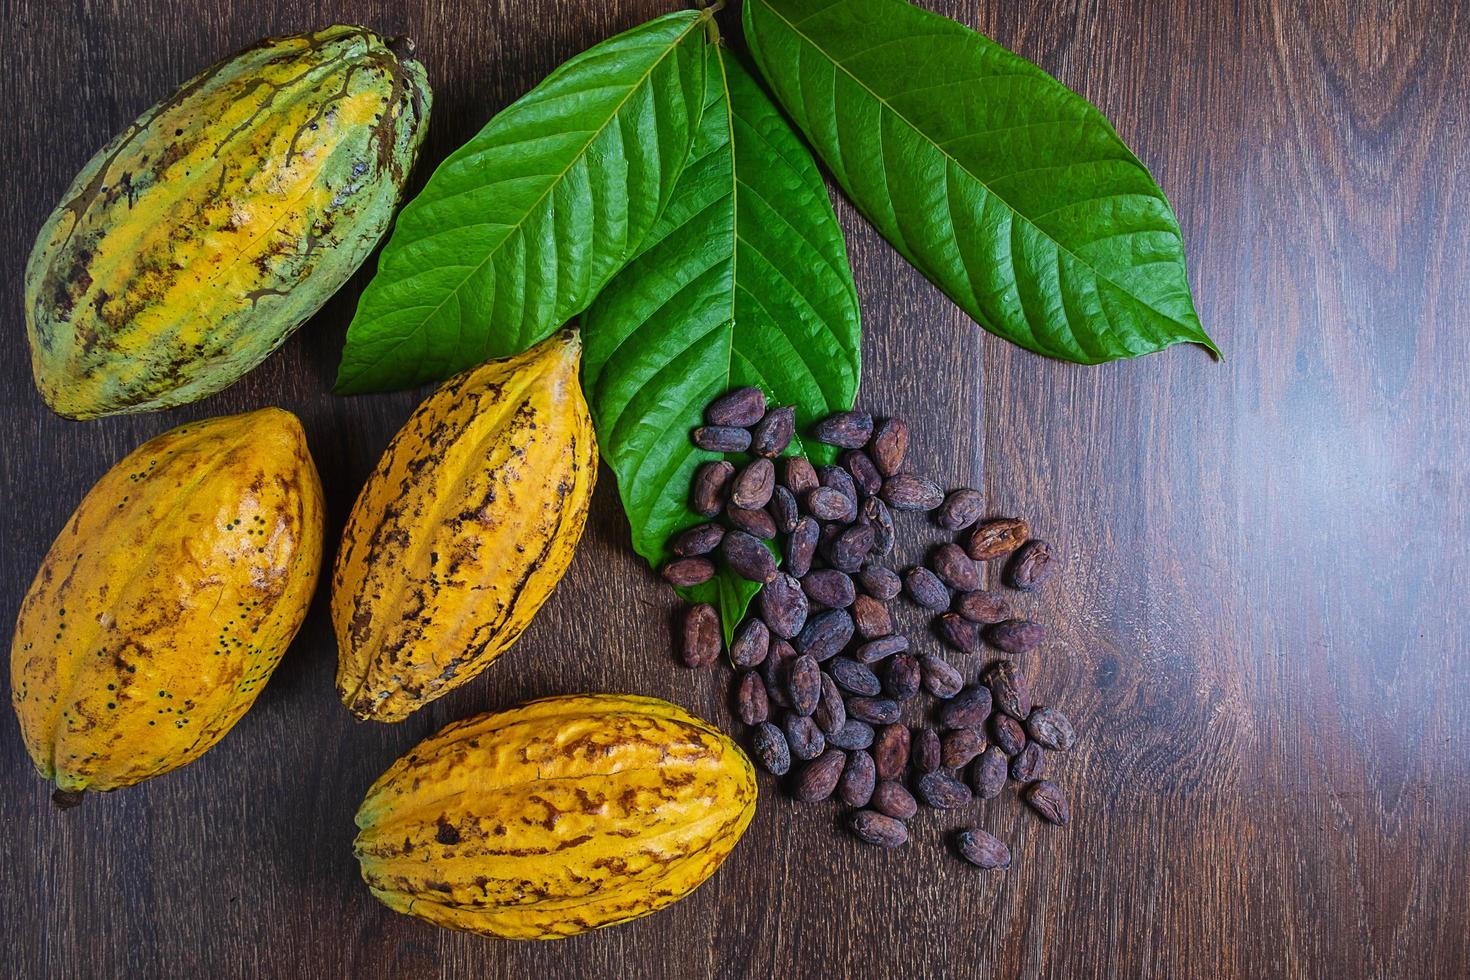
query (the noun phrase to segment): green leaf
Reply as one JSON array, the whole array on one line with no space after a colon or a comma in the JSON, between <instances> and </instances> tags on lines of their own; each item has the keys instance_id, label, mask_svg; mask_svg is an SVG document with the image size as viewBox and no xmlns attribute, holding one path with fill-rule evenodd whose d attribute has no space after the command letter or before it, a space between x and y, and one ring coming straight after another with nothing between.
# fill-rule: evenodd
<instances>
[{"instance_id":1,"label":"green leaf","mask_svg":"<svg viewBox=\"0 0 1470 980\"><path fill-rule=\"evenodd\" d=\"M816 165L782 116L746 70L724 49L712 46L703 120L690 159L668 208L632 263L610 283L583 317L583 379L603 455L614 471L636 551L655 565L666 559L669 536L702 520L688 509L689 483L698 464L719 455L697 450L688 438L710 400L736 386L759 385L776 404L797 406L798 431L829 412L852 408L860 376L860 327L857 300L840 229ZM720 596L727 636L756 590L722 572L720 582L702 588L700 602ZM816 461L831 462L834 450L814 442L804 448Z\"/></svg>"},{"instance_id":2,"label":"green leaf","mask_svg":"<svg viewBox=\"0 0 1470 980\"><path fill-rule=\"evenodd\" d=\"M351 323L335 389L341 394L390 389L444 378L470 366L529 348L584 308L635 252L669 201L697 130L705 83L706 12L688 11L663 16L604 42L564 63L528 94L490 120L480 133L445 160L420 194L404 208Z\"/></svg>"},{"instance_id":3,"label":"green leaf","mask_svg":"<svg viewBox=\"0 0 1470 980\"><path fill-rule=\"evenodd\" d=\"M1164 194L1100 112L1040 68L958 23L896 0L744 0L746 41L772 90L856 205L897 249L986 329L1033 351L1081 364L1146 354L1188 340L1218 351L1202 329L1189 292L1181 230Z\"/></svg>"}]
</instances>

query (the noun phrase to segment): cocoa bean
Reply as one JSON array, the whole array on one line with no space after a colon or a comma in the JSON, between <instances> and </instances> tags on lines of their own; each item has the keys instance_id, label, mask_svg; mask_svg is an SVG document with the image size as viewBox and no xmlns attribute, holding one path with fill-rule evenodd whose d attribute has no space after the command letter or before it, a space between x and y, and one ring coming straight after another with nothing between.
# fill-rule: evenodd
<instances>
[{"instance_id":1,"label":"cocoa bean","mask_svg":"<svg viewBox=\"0 0 1470 980\"><path fill-rule=\"evenodd\" d=\"M817 550L820 533L820 526L814 517L801 517L785 543L784 552L785 564L790 574L799 578L807 575Z\"/></svg>"},{"instance_id":2,"label":"cocoa bean","mask_svg":"<svg viewBox=\"0 0 1470 980\"><path fill-rule=\"evenodd\" d=\"M942 488L931 480L912 474L901 473L888 477L884 482L879 495L890 508L902 511L928 511L938 507L943 502L944 494Z\"/></svg>"},{"instance_id":3,"label":"cocoa bean","mask_svg":"<svg viewBox=\"0 0 1470 980\"><path fill-rule=\"evenodd\" d=\"M871 416L863 412L849 411L832 414L814 425L812 432L813 436L817 441L830 445L852 449L862 448L873 433L873 421Z\"/></svg>"},{"instance_id":4,"label":"cocoa bean","mask_svg":"<svg viewBox=\"0 0 1470 980\"><path fill-rule=\"evenodd\" d=\"M726 531L721 525L713 523L705 523L686 529L675 536L670 545L672 553L679 557L694 557L706 555L717 549Z\"/></svg>"},{"instance_id":5,"label":"cocoa bean","mask_svg":"<svg viewBox=\"0 0 1470 980\"><path fill-rule=\"evenodd\" d=\"M860 808L866 806L870 802L876 782L876 771L873 759L866 751L857 750L848 753L847 760L838 784L837 794L842 803L850 807Z\"/></svg>"},{"instance_id":6,"label":"cocoa bean","mask_svg":"<svg viewBox=\"0 0 1470 980\"><path fill-rule=\"evenodd\" d=\"M831 608L847 608L853 605L857 593L851 578L846 573L833 569L823 569L808 573L802 580L802 586L810 600Z\"/></svg>"},{"instance_id":7,"label":"cocoa bean","mask_svg":"<svg viewBox=\"0 0 1470 980\"><path fill-rule=\"evenodd\" d=\"M756 455L769 458L778 457L787 447L793 438L795 427L795 408L790 405L769 410L760 421L754 425L751 431L750 451Z\"/></svg>"},{"instance_id":8,"label":"cocoa bean","mask_svg":"<svg viewBox=\"0 0 1470 980\"><path fill-rule=\"evenodd\" d=\"M919 660L924 688L935 698L946 700L958 694L963 686L963 679L959 671L936 655L923 655Z\"/></svg>"},{"instance_id":9,"label":"cocoa bean","mask_svg":"<svg viewBox=\"0 0 1470 980\"><path fill-rule=\"evenodd\" d=\"M984 681L989 687L998 708L1017 720L1024 719L1029 713L1033 703L1030 697L1023 675L1013 661L999 659L988 666L983 676Z\"/></svg>"},{"instance_id":10,"label":"cocoa bean","mask_svg":"<svg viewBox=\"0 0 1470 980\"><path fill-rule=\"evenodd\" d=\"M1069 807L1063 791L1053 782L1042 780L1031 783L1023 792L1023 798L1045 822L1055 825L1066 825L1069 821Z\"/></svg>"},{"instance_id":11,"label":"cocoa bean","mask_svg":"<svg viewBox=\"0 0 1470 980\"><path fill-rule=\"evenodd\" d=\"M1008 761L1004 753L996 746L991 746L972 762L967 772L970 785L978 797L983 800L993 799L1002 791L1008 776Z\"/></svg>"},{"instance_id":12,"label":"cocoa bean","mask_svg":"<svg viewBox=\"0 0 1470 980\"><path fill-rule=\"evenodd\" d=\"M858 489L852 476L844 469L839 466L820 466L817 470L820 485L839 491L851 501L855 510L859 501Z\"/></svg>"},{"instance_id":13,"label":"cocoa bean","mask_svg":"<svg viewBox=\"0 0 1470 980\"><path fill-rule=\"evenodd\" d=\"M989 561L1008 555L1021 546L1030 534L1027 522L1019 519L996 519L980 523L970 534L966 542L966 550L970 557L977 561Z\"/></svg>"},{"instance_id":14,"label":"cocoa bean","mask_svg":"<svg viewBox=\"0 0 1470 980\"><path fill-rule=\"evenodd\" d=\"M1026 653L1042 645L1047 640L1047 630L1043 625L1028 620L1011 619L990 626L984 633L985 639L989 644L1006 653L1014 656Z\"/></svg>"},{"instance_id":15,"label":"cocoa bean","mask_svg":"<svg viewBox=\"0 0 1470 980\"><path fill-rule=\"evenodd\" d=\"M902 580L898 574L891 569L882 566L870 565L862 570L859 575L859 582L865 592L880 602L887 602L897 597L902 589Z\"/></svg>"},{"instance_id":16,"label":"cocoa bean","mask_svg":"<svg viewBox=\"0 0 1470 980\"><path fill-rule=\"evenodd\" d=\"M722 647L719 613L711 604L701 603L690 607L685 615L682 632L681 657L685 665L692 668L702 668L713 664L718 657Z\"/></svg>"},{"instance_id":17,"label":"cocoa bean","mask_svg":"<svg viewBox=\"0 0 1470 980\"><path fill-rule=\"evenodd\" d=\"M883 480L872 459L863 450L849 450L842 455L840 463L851 477L858 490L866 496L875 496L881 488Z\"/></svg>"},{"instance_id":18,"label":"cocoa bean","mask_svg":"<svg viewBox=\"0 0 1470 980\"><path fill-rule=\"evenodd\" d=\"M770 712L770 702L764 683L759 673L751 671L742 675L737 688L737 715L743 723L749 726L756 726L768 720Z\"/></svg>"},{"instance_id":19,"label":"cocoa bean","mask_svg":"<svg viewBox=\"0 0 1470 980\"><path fill-rule=\"evenodd\" d=\"M897 820L906 821L916 815L918 809L916 800L906 787L899 780L880 781L875 785L870 804L873 809Z\"/></svg>"},{"instance_id":20,"label":"cocoa bean","mask_svg":"<svg viewBox=\"0 0 1470 980\"><path fill-rule=\"evenodd\" d=\"M712 517L720 513L726 502L729 484L734 477L735 467L727 461L719 460L701 464L696 470L691 489L691 508L695 513L705 517Z\"/></svg>"},{"instance_id":21,"label":"cocoa bean","mask_svg":"<svg viewBox=\"0 0 1470 980\"><path fill-rule=\"evenodd\" d=\"M791 762L790 750L783 733L778 727L768 721L757 726L751 737L752 754L763 768L774 775L781 776L790 770Z\"/></svg>"},{"instance_id":22,"label":"cocoa bean","mask_svg":"<svg viewBox=\"0 0 1470 980\"><path fill-rule=\"evenodd\" d=\"M808 602L798 580L791 575L779 573L762 587L758 598L761 617L774 635L787 639L796 636L805 624L808 610Z\"/></svg>"},{"instance_id":23,"label":"cocoa bean","mask_svg":"<svg viewBox=\"0 0 1470 980\"><path fill-rule=\"evenodd\" d=\"M1056 561L1049 544L1043 540L1033 539L1021 547L1012 557L1006 567L1005 580L1008 585L1020 591L1032 591L1040 587L1052 574Z\"/></svg>"},{"instance_id":24,"label":"cocoa bean","mask_svg":"<svg viewBox=\"0 0 1470 980\"><path fill-rule=\"evenodd\" d=\"M1002 711L992 715L990 719L990 729L992 741L1007 756L1017 756L1027 745L1027 737L1021 723Z\"/></svg>"},{"instance_id":25,"label":"cocoa bean","mask_svg":"<svg viewBox=\"0 0 1470 980\"><path fill-rule=\"evenodd\" d=\"M965 688L952 699L946 702L940 712L939 719L942 726L947 729L980 728L992 712L992 698L991 691L981 685L972 685Z\"/></svg>"},{"instance_id":26,"label":"cocoa bean","mask_svg":"<svg viewBox=\"0 0 1470 980\"><path fill-rule=\"evenodd\" d=\"M950 595L944 583L931 571L918 565L906 571L904 578L904 589L909 598L920 606L935 611L942 611L948 608L950 601Z\"/></svg>"},{"instance_id":27,"label":"cocoa bean","mask_svg":"<svg viewBox=\"0 0 1470 980\"><path fill-rule=\"evenodd\" d=\"M980 828L971 828L961 831L956 837L956 846L959 853L964 860L984 870L1004 870L1009 868L1011 863L1011 855L1007 845Z\"/></svg>"},{"instance_id":28,"label":"cocoa bean","mask_svg":"<svg viewBox=\"0 0 1470 980\"><path fill-rule=\"evenodd\" d=\"M729 502L734 506L747 509L763 509L769 501L775 485L775 473L773 461L765 458L757 458L741 469L735 477L730 487Z\"/></svg>"},{"instance_id":29,"label":"cocoa bean","mask_svg":"<svg viewBox=\"0 0 1470 980\"><path fill-rule=\"evenodd\" d=\"M794 649L786 640L774 636L770 638L768 654L759 666L768 694L773 704L783 708L790 708L790 701L785 689L785 680L788 667L797 655Z\"/></svg>"},{"instance_id":30,"label":"cocoa bean","mask_svg":"<svg viewBox=\"0 0 1470 980\"><path fill-rule=\"evenodd\" d=\"M846 762L846 756L842 750L828 747L821 755L807 763L798 774L795 785L795 797L802 802L816 802L829 798L835 790Z\"/></svg>"},{"instance_id":31,"label":"cocoa bean","mask_svg":"<svg viewBox=\"0 0 1470 980\"><path fill-rule=\"evenodd\" d=\"M846 647L853 635L853 623L850 615L845 610L829 610L810 617L794 642L798 652L812 657L819 662L830 659Z\"/></svg>"},{"instance_id":32,"label":"cocoa bean","mask_svg":"<svg viewBox=\"0 0 1470 980\"><path fill-rule=\"evenodd\" d=\"M890 699L859 696L853 696L846 700L847 711L850 718L870 724L877 725L892 724L898 720L901 711L898 703Z\"/></svg>"},{"instance_id":33,"label":"cocoa bean","mask_svg":"<svg viewBox=\"0 0 1470 980\"><path fill-rule=\"evenodd\" d=\"M834 567L845 572L856 573L861 569L874 543L874 532L872 526L856 525L843 530L835 539L828 554L829 563Z\"/></svg>"},{"instance_id":34,"label":"cocoa bean","mask_svg":"<svg viewBox=\"0 0 1470 980\"><path fill-rule=\"evenodd\" d=\"M901 653L889 659L884 668L883 690L890 697L899 702L906 701L918 694L922 684L922 671L917 659L908 653Z\"/></svg>"},{"instance_id":35,"label":"cocoa bean","mask_svg":"<svg viewBox=\"0 0 1470 980\"><path fill-rule=\"evenodd\" d=\"M850 693L870 697L878 695L882 689L882 684L872 670L854 660L844 657L834 657L827 665L827 672L839 688Z\"/></svg>"},{"instance_id":36,"label":"cocoa bean","mask_svg":"<svg viewBox=\"0 0 1470 980\"><path fill-rule=\"evenodd\" d=\"M876 731L872 752L878 778L883 780L900 778L907 767L910 751L910 736L908 728L904 724L885 724Z\"/></svg>"},{"instance_id":37,"label":"cocoa bean","mask_svg":"<svg viewBox=\"0 0 1470 980\"><path fill-rule=\"evenodd\" d=\"M733 452L743 452L750 447L752 439L750 431L744 428L725 426L702 426L693 430L692 440L697 447L706 451L726 453Z\"/></svg>"},{"instance_id":38,"label":"cocoa bean","mask_svg":"<svg viewBox=\"0 0 1470 980\"><path fill-rule=\"evenodd\" d=\"M771 540L776 537L777 529L773 518L765 510L755 510L737 507L732 504L725 507L725 515L739 529L762 540Z\"/></svg>"},{"instance_id":39,"label":"cocoa bean","mask_svg":"<svg viewBox=\"0 0 1470 980\"><path fill-rule=\"evenodd\" d=\"M920 728L916 727L911 732L911 757L915 768L921 774L935 771L940 768L942 757L942 742L938 734L934 729L925 727Z\"/></svg>"},{"instance_id":40,"label":"cocoa bean","mask_svg":"<svg viewBox=\"0 0 1470 980\"><path fill-rule=\"evenodd\" d=\"M942 528L949 531L960 531L973 525L982 515L984 508L984 497L977 490L962 487L949 493L935 513L935 521Z\"/></svg>"},{"instance_id":41,"label":"cocoa bean","mask_svg":"<svg viewBox=\"0 0 1470 980\"><path fill-rule=\"evenodd\" d=\"M959 546L952 543L944 543L931 550L928 565L945 584L959 592L973 592L979 590L982 584L978 567Z\"/></svg>"},{"instance_id":42,"label":"cocoa bean","mask_svg":"<svg viewBox=\"0 0 1470 980\"><path fill-rule=\"evenodd\" d=\"M914 782L916 796L926 804L937 809L956 809L968 804L973 800L973 795L969 787L943 770L921 774Z\"/></svg>"},{"instance_id":43,"label":"cocoa bean","mask_svg":"<svg viewBox=\"0 0 1470 980\"><path fill-rule=\"evenodd\" d=\"M832 521L823 524L821 530L818 543L818 555L825 559L830 555L831 549L836 540L847 527L840 522Z\"/></svg>"},{"instance_id":44,"label":"cocoa bean","mask_svg":"<svg viewBox=\"0 0 1470 980\"><path fill-rule=\"evenodd\" d=\"M732 664L739 669L750 669L762 664L767 658L770 645L770 633L764 622L758 618L750 617L736 629L730 648L730 656Z\"/></svg>"},{"instance_id":45,"label":"cocoa bean","mask_svg":"<svg viewBox=\"0 0 1470 980\"><path fill-rule=\"evenodd\" d=\"M1025 729L1030 738L1048 749L1056 751L1067 751L1075 741L1075 733L1069 721L1059 710L1045 706L1035 706L1025 720Z\"/></svg>"},{"instance_id":46,"label":"cocoa bean","mask_svg":"<svg viewBox=\"0 0 1470 980\"><path fill-rule=\"evenodd\" d=\"M979 624L998 623L1010 618L1010 608L1006 600L995 592L974 591L957 596L954 605L954 610L966 619Z\"/></svg>"},{"instance_id":47,"label":"cocoa bean","mask_svg":"<svg viewBox=\"0 0 1470 980\"><path fill-rule=\"evenodd\" d=\"M824 734L829 736L843 728L847 720L846 709L842 694L835 682L828 674L823 673L821 681L821 693L818 705L812 716L813 719Z\"/></svg>"},{"instance_id":48,"label":"cocoa bean","mask_svg":"<svg viewBox=\"0 0 1470 980\"><path fill-rule=\"evenodd\" d=\"M673 559L662 567L660 574L670 584L676 587L687 587L702 584L713 578L716 570L714 563L703 557Z\"/></svg>"},{"instance_id":49,"label":"cocoa bean","mask_svg":"<svg viewBox=\"0 0 1470 980\"><path fill-rule=\"evenodd\" d=\"M734 573L747 580L762 583L768 582L777 575L777 567L774 555L761 541L744 531L734 530L726 534L721 544L721 555L728 566Z\"/></svg>"},{"instance_id":50,"label":"cocoa bean","mask_svg":"<svg viewBox=\"0 0 1470 980\"><path fill-rule=\"evenodd\" d=\"M799 760L811 760L822 754L826 747L824 735L811 717L797 714L792 714L787 716L783 724L784 731L792 756Z\"/></svg>"},{"instance_id":51,"label":"cocoa bean","mask_svg":"<svg viewBox=\"0 0 1470 980\"><path fill-rule=\"evenodd\" d=\"M805 495L805 511L822 521L836 521L849 524L856 518L856 507L853 501L839 490L830 487L820 486Z\"/></svg>"},{"instance_id":52,"label":"cocoa bean","mask_svg":"<svg viewBox=\"0 0 1470 980\"><path fill-rule=\"evenodd\" d=\"M978 626L955 613L944 613L934 620L935 633L947 644L958 651L973 654L980 652L980 635Z\"/></svg>"},{"instance_id":53,"label":"cocoa bean","mask_svg":"<svg viewBox=\"0 0 1470 980\"><path fill-rule=\"evenodd\" d=\"M978 730L973 728L964 728L947 731L941 741L941 763L944 768L961 769L986 750L988 744Z\"/></svg>"},{"instance_id":54,"label":"cocoa bean","mask_svg":"<svg viewBox=\"0 0 1470 980\"><path fill-rule=\"evenodd\" d=\"M1010 760L1010 778L1015 781L1023 783L1028 783L1041 777L1045 762L1044 752L1041 746L1035 742L1027 742L1021 752Z\"/></svg>"},{"instance_id":55,"label":"cocoa bean","mask_svg":"<svg viewBox=\"0 0 1470 980\"><path fill-rule=\"evenodd\" d=\"M776 485L773 490L771 500L768 509L776 529L781 534L790 534L794 529L801 515L795 495L786 486Z\"/></svg>"},{"instance_id":56,"label":"cocoa bean","mask_svg":"<svg viewBox=\"0 0 1470 980\"><path fill-rule=\"evenodd\" d=\"M867 450L879 472L887 478L900 472L905 458L909 440L909 433L907 425L901 418L888 418L877 424L870 439Z\"/></svg>"},{"instance_id":57,"label":"cocoa bean","mask_svg":"<svg viewBox=\"0 0 1470 980\"><path fill-rule=\"evenodd\" d=\"M851 611L857 635L866 641L894 634L894 625L888 609L884 603L866 594L855 596L851 603Z\"/></svg>"},{"instance_id":58,"label":"cocoa bean","mask_svg":"<svg viewBox=\"0 0 1470 980\"><path fill-rule=\"evenodd\" d=\"M758 387L743 387L731 391L710 403L705 410L705 421L711 426L730 426L749 427L760 421L765 413L765 396Z\"/></svg>"},{"instance_id":59,"label":"cocoa bean","mask_svg":"<svg viewBox=\"0 0 1470 980\"><path fill-rule=\"evenodd\" d=\"M806 457L790 456L782 459L782 483L799 499L819 485L817 474L813 465Z\"/></svg>"},{"instance_id":60,"label":"cocoa bean","mask_svg":"<svg viewBox=\"0 0 1470 980\"><path fill-rule=\"evenodd\" d=\"M835 731L826 733L828 745L847 750L865 749L872 745L875 735L873 727L868 724L849 717L840 728Z\"/></svg>"},{"instance_id":61,"label":"cocoa bean","mask_svg":"<svg viewBox=\"0 0 1470 980\"><path fill-rule=\"evenodd\" d=\"M821 672L816 661L808 655L803 654L794 659L786 671L786 688L792 711L801 716L809 716L814 712L821 694Z\"/></svg>"},{"instance_id":62,"label":"cocoa bean","mask_svg":"<svg viewBox=\"0 0 1470 980\"><path fill-rule=\"evenodd\" d=\"M886 848L895 848L907 843L908 835L906 826L903 822L874 810L860 810L849 816L849 827L856 836L866 843Z\"/></svg>"},{"instance_id":63,"label":"cocoa bean","mask_svg":"<svg viewBox=\"0 0 1470 980\"><path fill-rule=\"evenodd\" d=\"M868 497L860 505L857 519L859 523L872 527L874 532L874 541L870 553L884 558L892 552L895 540L895 533L892 517L886 505L876 497Z\"/></svg>"},{"instance_id":64,"label":"cocoa bean","mask_svg":"<svg viewBox=\"0 0 1470 980\"><path fill-rule=\"evenodd\" d=\"M910 645L907 638L901 635L896 634L870 641L859 646L853 653L853 658L861 663L870 665L892 655L906 651Z\"/></svg>"}]
</instances>

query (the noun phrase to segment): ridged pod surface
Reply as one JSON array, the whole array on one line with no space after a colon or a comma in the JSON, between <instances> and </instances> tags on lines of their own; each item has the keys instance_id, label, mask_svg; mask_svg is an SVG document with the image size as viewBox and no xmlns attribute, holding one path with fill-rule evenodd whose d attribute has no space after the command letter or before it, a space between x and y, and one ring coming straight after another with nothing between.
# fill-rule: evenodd
<instances>
[{"instance_id":1,"label":"ridged pod surface","mask_svg":"<svg viewBox=\"0 0 1470 980\"><path fill-rule=\"evenodd\" d=\"M364 879L378 899L391 908L441 926L511 939L558 939L649 914L683 898L716 871L742 835L756 810L757 786L750 760L725 734L666 701L627 695L559 696L454 723L422 743L395 764L372 786L357 815L356 851Z\"/></svg>"},{"instance_id":2,"label":"ridged pod surface","mask_svg":"<svg viewBox=\"0 0 1470 980\"><path fill-rule=\"evenodd\" d=\"M269 39L204 71L137 118L88 162L39 233L25 273L25 306L35 382L53 411L76 418L150 410L191 402L228 386L268 356L345 282L384 235L427 127L430 93L421 64L406 57L407 48L357 26L334 26L313 33Z\"/></svg>"},{"instance_id":3,"label":"ridged pod surface","mask_svg":"<svg viewBox=\"0 0 1470 980\"><path fill-rule=\"evenodd\" d=\"M338 691L344 703L358 718L395 722L477 675L518 638L567 570L583 530L597 471L597 447L578 378L581 344L575 331L563 331L518 356L493 361L455 376L423 402L391 442L350 513L337 555L332 587L332 612L339 646Z\"/></svg>"},{"instance_id":4,"label":"ridged pod surface","mask_svg":"<svg viewBox=\"0 0 1470 980\"><path fill-rule=\"evenodd\" d=\"M186 765L216 743L250 707L305 617L320 569L323 513L322 489L299 421L288 411L265 409L183 425L144 444L107 472L90 490L51 547L21 606L12 646L12 699L28 751L40 773L64 791L111 790Z\"/></svg>"}]
</instances>

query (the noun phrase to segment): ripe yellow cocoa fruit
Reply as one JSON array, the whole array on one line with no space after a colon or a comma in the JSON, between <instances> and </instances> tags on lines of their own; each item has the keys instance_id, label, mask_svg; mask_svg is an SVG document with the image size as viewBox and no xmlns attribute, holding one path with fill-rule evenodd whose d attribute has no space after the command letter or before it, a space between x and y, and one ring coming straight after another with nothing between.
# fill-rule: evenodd
<instances>
[{"instance_id":1,"label":"ripe yellow cocoa fruit","mask_svg":"<svg viewBox=\"0 0 1470 980\"><path fill-rule=\"evenodd\" d=\"M263 410L182 425L144 444L107 472L90 490L52 545L22 603L11 650L12 700L27 748L40 774L66 793L124 787L191 762L218 741L250 707L303 620L319 574L324 506L319 478L298 419L282 409Z\"/></svg>"},{"instance_id":2,"label":"ripe yellow cocoa fruit","mask_svg":"<svg viewBox=\"0 0 1470 980\"><path fill-rule=\"evenodd\" d=\"M756 810L757 784L749 759L728 736L665 700L627 695L558 696L451 724L396 762L370 789L358 813L355 849L364 879L376 897L392 909L446 927L511 939L556 939L627 921L666 907L689 894L720 867L741 836Z\"/></svg>"},{"instance_id":3,"label":"ripe yellow cocoa fruit","mask_svg":"<svg viewBox=\"0 0 1470 980\"><path fill-rule=\"evenodd\" d=\"M597 450L589 414L579 383L580 339L574 331L562 331L520 355L493 361L453 377L422 403L388 447L349 515L335 563L331 607L339 648L337 687L343 703L360 719L395 722L475 676L515 642L564 574L582 533L596 477Z\"/></svg>"},{"instance_id":4,"label":"ripe yellow cocoa fruit","mask_svg":"<svg viewBox=\"0 0 1470 980\"><path fill-rule=\"evenodd\" d=\"M289 37L270 38L200 73L136 119L87 163L37 236L25 273L25 307L35 383L52 410L75 419L149 410L195 401L228 385L262 361L340 288L385 233L427 128L430 95L422 65L408 57L411 46L384 39L362 27L341 25Z\"/></svg>"}]
</instances>

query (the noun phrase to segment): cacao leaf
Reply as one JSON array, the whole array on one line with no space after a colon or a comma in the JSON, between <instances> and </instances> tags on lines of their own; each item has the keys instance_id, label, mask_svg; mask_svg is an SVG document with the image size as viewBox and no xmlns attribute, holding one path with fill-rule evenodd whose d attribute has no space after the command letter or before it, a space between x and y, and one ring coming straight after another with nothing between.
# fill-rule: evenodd
<instances>
[{"instance_id":1,"label":"cacao leaf","mask_svg":"<svg viewBox=\"0 0 1470 980\"><path fill-rule=\"evenodd\" d=\"M745 0L743 15L746 38L758 66L777 97L854 203L900 252L987 330L1038 353L1085 364L1154 352L1179 342L1196 342L1219 354L1201 326L1189 292L1181 231L1163 192L1099 110L1035 65L954 21L898 0Z\"/></svg>"},{"instance_id":2,"label":"cacao leaf","mask_svg":"<svg viewBox=\"0 0 1470 980\"><path fill-rule=\"evenodd\" d=\"M335 389L340 393L386 390L444 378L489 359L522 352L582 310L636 250L666 205L688 155L698 123L704 87L707 12L685 11L660 17L599 44L563 64L525 96L501 112L436 170L421 193L403 209L349 329Z\"/></svg>"},{"instance_id":3,"label":"cacao leaf","mask_svg":"<svg viewBox=\"0 0 1470 980\"><path fill-rule=\"evenodd\" d=\"M842 235L815 162L755 80L728 52L711 47L704 115L689 163L667 209L637 257L608 286L582 317L584 342L583 379L602 452L613 469L638 553L656 565L665 559L670 535L701 520L688 507L690 481L697 465L719 455L696 449L688 438L709 402L731 388L757 384L775 405L796 405L798 433L819 417L852 407L860 378L860 314ZM719 579L686 594L721 607L727 638L758 587L722 572ZM805 452L819 462L834 462L834 448L797 439L788 452Z\"/></svg>"}]
</instances>

